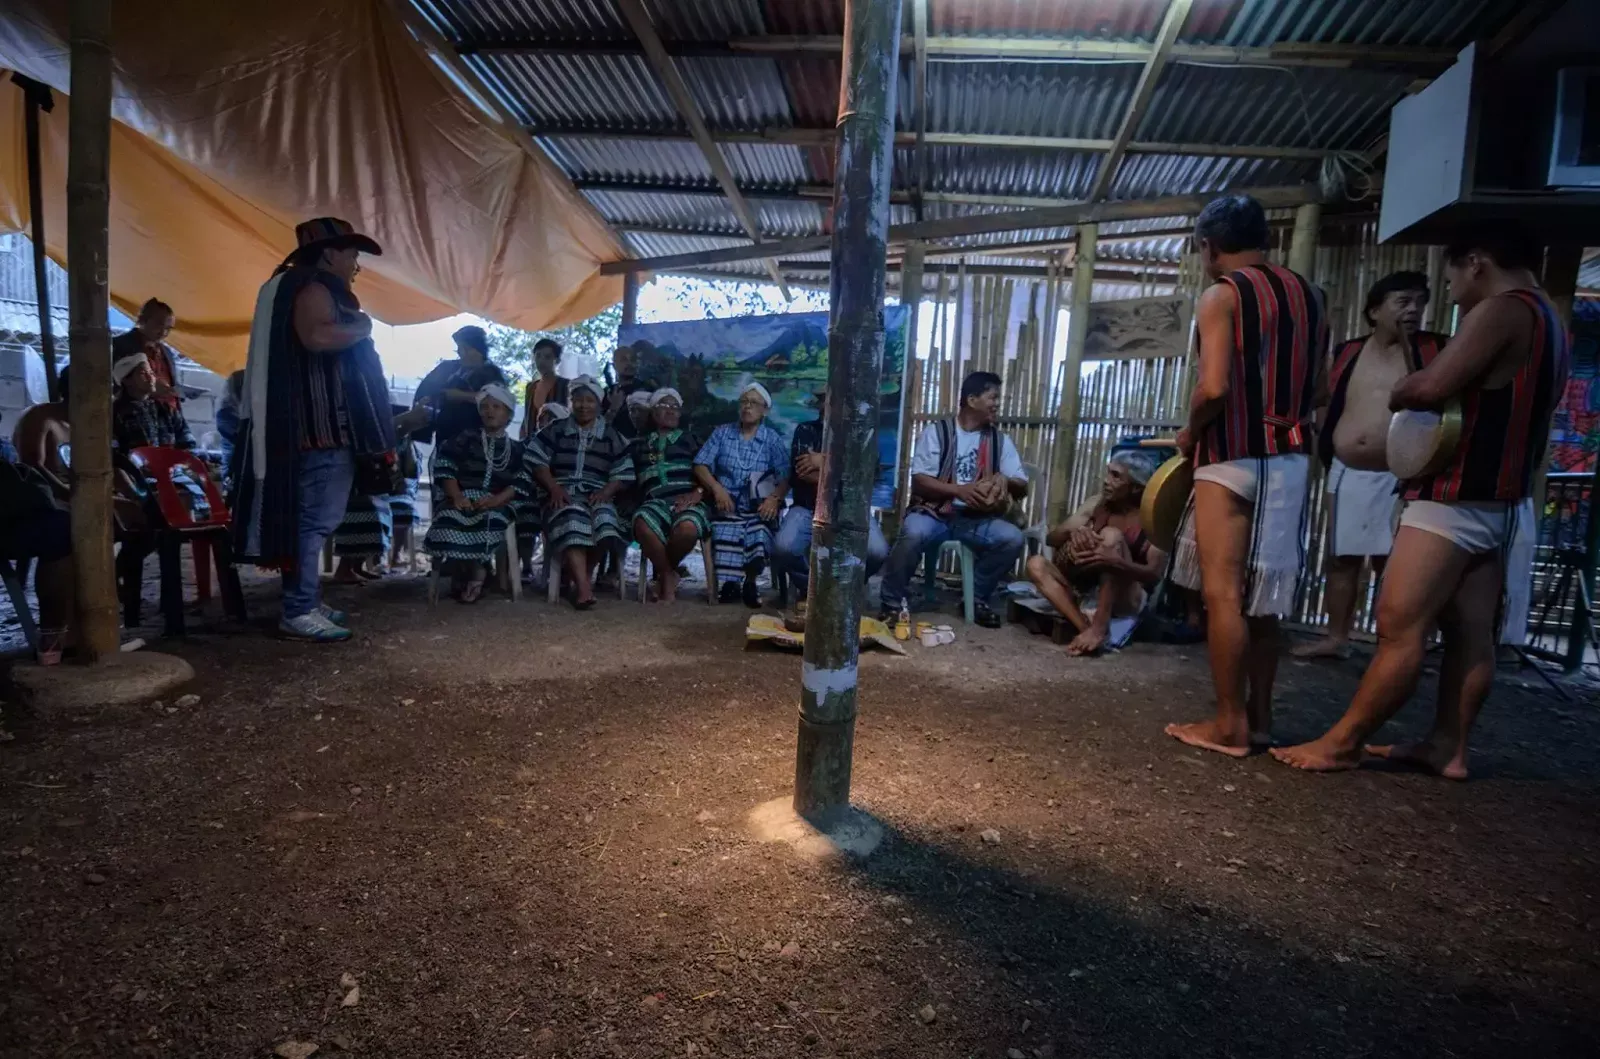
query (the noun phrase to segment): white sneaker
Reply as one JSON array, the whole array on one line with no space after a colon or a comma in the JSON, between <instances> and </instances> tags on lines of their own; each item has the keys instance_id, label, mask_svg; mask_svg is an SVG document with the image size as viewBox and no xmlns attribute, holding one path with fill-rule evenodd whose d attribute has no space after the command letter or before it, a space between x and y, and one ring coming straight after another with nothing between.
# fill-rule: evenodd
<instances>
[{"instance_id":1,"label":"white sneaker","mask_svg":"<svg viewBox=\"0 0 1600 1059\"><path fill-rule=\"evenodd\" d=\"M309 642L326 643L348 640L352 635L349 630L336 625L318 612L312 612L293 619L280 619L279 632L285 637Z\"/></svg>"},{"instance_id":2,"label":"white sneaker","mask_svg":"<svg viewBox=\"0 0 1600 1059\"><path fill-rule=\"evenodd\" d=\"M319 605L318 613L334 625L342 627L348 626L348 614L324 603Z\"/></svg>"}]
</instances>

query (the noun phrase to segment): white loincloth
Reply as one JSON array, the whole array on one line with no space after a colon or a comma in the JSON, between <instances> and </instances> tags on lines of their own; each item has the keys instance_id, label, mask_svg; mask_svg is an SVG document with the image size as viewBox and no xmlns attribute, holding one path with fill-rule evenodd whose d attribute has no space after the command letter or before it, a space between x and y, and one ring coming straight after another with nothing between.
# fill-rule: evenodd
<instances>
[{"instance_id":1,"label":"white loincloth","mask_svg":"<svg viewBox=\"0 0 1600 1059\"><path fill-rule=\"evenodd\" d=\"M1329 506L1330 553L1335 556L1348 557L1388 556L1391 552L1399 503L1396 477L1387 471L1374 471L1351 468L1335 457L1327 479Z\"/></svg>"},{"instance_id":2,"label":"white loincloth","mask_svg":"<svg viewBox=\"0 0 1600 1059\"><path fill-rule=\"evenodd\" d=\"M1209 465L1196 469L1194 479L1223 485L1252 505L1251 534L1245 566L1242 593L1244 614L1251 617L1288 616L1294 612L1295 597L1306 566L1305 557L1309 503L1309 458L1303 454L1288 454L1257 459L1251 458ZM1180 525L1174 549L1171 579L1185 588L1202 588L1191 497Z\"/></svg>"},{"instance_id":3,"label":"white loincloth","mask_svg":"<svg viewBox=\"0 0 1600 1059\"><path fill-rule=\"evenodd\" d=\"M1537 531L1532 499L1526 498L1514 504L1503 502L1484 503L1420 501L1407 501L1401 514L1400 524L1442 536L1463 550L1475 555L1498 551L1503 565L1503 588L1500 607L1498 643L1505 645L1523 646L1526 641L1532 590L1532 571Z\"/></svg>"}]
</instances>

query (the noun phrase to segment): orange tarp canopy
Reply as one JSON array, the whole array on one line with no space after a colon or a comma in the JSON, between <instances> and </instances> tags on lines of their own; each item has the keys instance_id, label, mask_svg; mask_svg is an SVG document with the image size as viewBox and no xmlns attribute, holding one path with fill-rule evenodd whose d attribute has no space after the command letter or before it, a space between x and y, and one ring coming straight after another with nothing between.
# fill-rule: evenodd
<instances>
[{"instance_id":1,"label":"orange tarp canopy","mask_svg":"<svg viewBox=\"0 0 1600 1059\"><path fill-rule=\"evenodd\" d=\"M273 0L261 3L218 3L207 0L118 0L113 6L114 118L111 148L110 285L113 303L132 314L147 297L160 297L177 311L174 345L220 374L242 367L257 290L294 244L293 225L308 216L342 216L383 245L384 256L366 259L355 289L369 312L392 324L411 324L466 311L530 331L582 319L621 299L621 278L599 276L598 264L625 256L606 225L547 159L532 157L445 72L384 0ZM69 62L65 2L10 0L0 8L0 63L57 89L56 108L41 118L46 251L65 264ZM29 219L22 92L5 77L0 96L0 232L28 231Z\"/></svg>"}]
</instances>

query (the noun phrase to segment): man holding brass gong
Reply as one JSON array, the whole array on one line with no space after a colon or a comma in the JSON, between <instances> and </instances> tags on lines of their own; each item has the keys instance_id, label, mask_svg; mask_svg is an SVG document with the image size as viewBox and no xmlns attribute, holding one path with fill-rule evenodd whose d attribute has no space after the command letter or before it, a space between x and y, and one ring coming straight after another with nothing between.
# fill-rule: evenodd
<instances>
[{"instance_id":1,"label":"man holding brass gong","mask_svg":"<svg viewBox=\"0 0 1600 1059\"><path fill-rule=\"evenodd\" d=\"M1430 363L1396 383L1390 395L1389 466L1400 480L1404 506L1378 599L1378 648L1347 711L1327 733L1311 743L1271 750L1277 759L1300 769L1326 771L1356 768L1364 752L1424 768L1449 779L1467 778L1467 736L1494 680L1498 626L1508 610L1503 599L1505 558L1522 525L1532 521L1531 486L1548 441L1552 416L1565 385L1569 362L1568 336L1557 312L1535 279L1542 248L1516 227L1485 223L1446 247L1446 271L1452 296L1463 313L1457 333ZM1413 744L1366 746L1364 742L1408 701L1420 677L1428 636L1436 624L1444 641L1434 728L1427 739Z\"/></svg>"}]
</instances>

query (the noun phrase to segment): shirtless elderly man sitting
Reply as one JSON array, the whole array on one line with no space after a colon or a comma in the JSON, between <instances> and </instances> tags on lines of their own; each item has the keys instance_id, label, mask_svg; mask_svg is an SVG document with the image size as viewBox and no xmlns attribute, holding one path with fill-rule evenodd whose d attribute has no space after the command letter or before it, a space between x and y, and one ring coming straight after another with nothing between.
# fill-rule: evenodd
<instances>
[{"instance_id":1,"label":"shirtless elderly man sitting","mask_svg":"<svg viewBox=\"0 0 1600 1059\"><path fill-rule=\"evenodd\" d=\"M1142 491L1159 464L1156 455L1147 451L1123 451L1111 456L1100 490L1046 537L1054 552L1053 560L1036 555L1027 562L1028 577L1055 609L1078 629L1078 634L1067 646L1069 655L1090 655L1106 647L1122 647L1132 634L1137 617L1144 608L1148 588L1160 580L1167 561L1167 554L1148 542L1140 522Z\"/></svg>"}]
</instances>

